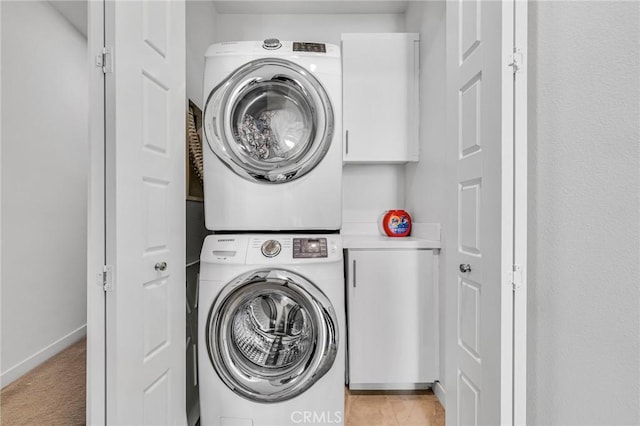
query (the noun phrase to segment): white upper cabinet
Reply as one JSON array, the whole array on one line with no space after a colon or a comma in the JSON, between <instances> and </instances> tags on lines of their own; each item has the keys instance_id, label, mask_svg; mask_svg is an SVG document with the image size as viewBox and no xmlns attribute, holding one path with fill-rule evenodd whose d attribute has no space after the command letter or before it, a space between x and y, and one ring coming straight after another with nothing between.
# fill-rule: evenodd
<instances>
[{"instance_id":1,"label":"white upper cabinet","mask_svg":"<svg viewBox=\"0 0 640 426\"><path fill-rule=\"evenodd\" d=\"M363 33L361 34L342 34L343 74L343 105L344 135L343 160L347 163L404 163L410 161L418 161L419 83L419 33Z\"/></svg>"}]
</instances>

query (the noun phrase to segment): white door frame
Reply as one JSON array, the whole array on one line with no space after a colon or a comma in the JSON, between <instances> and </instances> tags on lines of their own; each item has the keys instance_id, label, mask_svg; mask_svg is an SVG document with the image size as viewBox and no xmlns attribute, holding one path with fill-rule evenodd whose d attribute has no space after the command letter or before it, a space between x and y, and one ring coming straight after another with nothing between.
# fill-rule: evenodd
<instances>
[{"instance_id":1,"label":"white door frame","mask_svg":"<svg viewBox=\"0 0 640 426\"><path fill-rule=\"evenodd\" d=\"M88 2L89 113L89 149L90 163L88 189L87 284L87 369L86 422L92 425L106 424L106 325L105 310L106 296L102 285L103 275L103 267L106 263L105 229L105 75L101 67L96 61L105 46L104 33L104 0L93 0Z\"/></svg>"},{"instance_id":2,"label":"white door frame","mask_svg":"<svg viewBox=\"0 0 640 426\"><path fill-rule=\"evenodd\" d=\"M527 105L528 101L527 73L528 61L528 0L515 0L514 9L514 45L517 50L514 54L515 65L514 80L514 211L514 245L513 264L518 266L514 273L513 281L515 287L513 305L513 425L526 425L526 405L527 397L526 393L527 353L527 269L528 263L527 242L528 220L527 212L528 208L528 185L527 181L528 171L527 165L528 159L527 119L528 115Z\"/></svg>"}]
</instances>

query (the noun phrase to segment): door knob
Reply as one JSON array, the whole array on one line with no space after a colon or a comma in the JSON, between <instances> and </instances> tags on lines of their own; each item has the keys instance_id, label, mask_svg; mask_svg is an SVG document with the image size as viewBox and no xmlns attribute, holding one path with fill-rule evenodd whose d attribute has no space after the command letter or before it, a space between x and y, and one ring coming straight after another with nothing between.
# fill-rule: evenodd
<instances>
[{"instance_id":1,"label":"door knob","mask_svg":"<svg viewBox=\"0 0 640 426\"><path fill-rule=\"evenodd\" d=\"M471 272L471 268L470 264L460 264L459 266L459 270L463 273Z\"/></svg>"},{"instance_id":2,"label":"door knob","mask_svg":"<svg viewBox=\"0 0 640 426\"><path fill-rule=\"evenodd\" d=\"M163 261L164 262L157 262L155 265L154 269L157 271L165 271L167 267L167 263Z\"/></svg>"}]
</instances>

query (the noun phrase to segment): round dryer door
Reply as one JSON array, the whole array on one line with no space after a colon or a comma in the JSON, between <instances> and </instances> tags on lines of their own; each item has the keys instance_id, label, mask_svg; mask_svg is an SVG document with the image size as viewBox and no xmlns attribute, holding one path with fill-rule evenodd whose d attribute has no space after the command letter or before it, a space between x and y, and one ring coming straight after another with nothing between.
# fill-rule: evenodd
<instances>
[{"instance_id":1,"label":"round dryer door","mask_svg":"<svg viewBox=\"0 0 640 426\"><path fill-rule=\"evenodd\" d=\"M211 92L205 106L204 117L204 133L209 146L219 159L237 174L249 180L270 183L282 183L301 177L315 168L327 153L332 140L334 125L333 111L328 95L318 80L306 69L290 61L273 58L265 58L250 62L237 69Z\"/></svg>"},{"instance_id":2,"label":"round dryer door","mask_svg":"<svg viewBox=\"0 0 640 426\"><path fill-rule=\"evenodd\" d=\"M206 336L208 352L214 368L219 376L232 391L248 399L260 402L275 402L287 400L304 392L326 373L334 363L338 345L337 324L334 311L328 299L316 286L301 276L287 270L258 270L240 276L226 286L216 299L208 317Z\"/></svg>"}]
</instances>

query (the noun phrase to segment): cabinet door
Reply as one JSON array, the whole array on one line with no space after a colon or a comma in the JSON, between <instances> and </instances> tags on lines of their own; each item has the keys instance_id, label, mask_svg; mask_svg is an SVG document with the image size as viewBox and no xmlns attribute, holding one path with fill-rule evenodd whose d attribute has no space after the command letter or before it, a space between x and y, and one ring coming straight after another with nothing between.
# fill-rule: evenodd
<instances>
[{"instance_id":1,"label":"cabinet door","mask_svg":"<svg viewBox=\"0 0 640 426\"><path fill-rule=\"evenodd\" d=\"M343 158L345 162L400 163L410 161L418 161L418 65L419 35L412 33L391 33L387 34L342 34L343 71L343 114L345 134Z\"/></svg>"},{"instance_id":2,"label":"cabinet door","mask_svg":"<svg viewBox=\"0 0 640 426\"><path fill-rule=\"evenodd\" d=\"M434 382L436 375L436 365L435 310L433 272L433 255L431 250L383 250L356 251L350 250L348 254L348 281L349 361L349 381L351 389L411 389L414 384Z\"/></svg>"}]
</instances>

